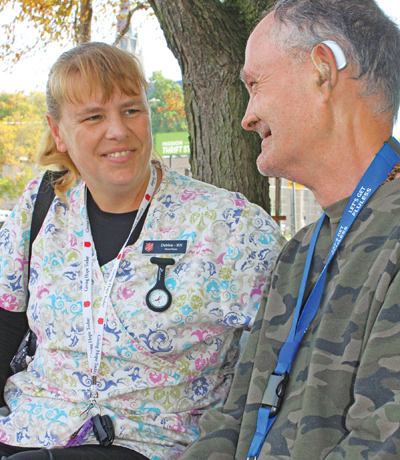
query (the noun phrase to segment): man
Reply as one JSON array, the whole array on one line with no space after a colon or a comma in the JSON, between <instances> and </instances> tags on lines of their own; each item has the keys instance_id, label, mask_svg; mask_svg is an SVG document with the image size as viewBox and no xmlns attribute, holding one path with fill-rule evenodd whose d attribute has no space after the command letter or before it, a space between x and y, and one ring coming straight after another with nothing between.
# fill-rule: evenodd
<instances>
[{"instance_id":1,"label":"man","mask_svg":"<svg viewBox=\"0 0 400 460\"><path fill-rule=\"evenodd\" d=\"M399 459L400 452L400 179L395 180L399 158L393 150L400 150L394 139L384 147L390 138L399 103L400 87L400 32L372 0L279 0L249 37L242 77L251 97L243 122L244 129L257 131L262 139L262 151L257 162L261 174L285 177L310 188L326 212L319 231L316 223L301 230L285 247L278 260L227 400L223 408L208 410L201 419L199 439L186 450L181 459L227 460L252 458L309 460L364 459ZM308 272L307 253L312 263ZM391 160L381 160L387 153ZM296 317L301 312L298 329Z\"/></svg>"}]
</instances>

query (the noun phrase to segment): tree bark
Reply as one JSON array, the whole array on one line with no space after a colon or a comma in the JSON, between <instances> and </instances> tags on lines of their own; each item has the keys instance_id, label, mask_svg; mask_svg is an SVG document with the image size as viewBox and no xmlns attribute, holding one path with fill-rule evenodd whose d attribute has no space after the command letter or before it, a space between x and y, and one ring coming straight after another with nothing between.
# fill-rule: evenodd
<instances>
[{"instance_id":1,"label":"tree bark","mask_svg":"<svg viewBox=\"0 0 400 460\"><path fill-rule=\"evenodd\" d=\"M245 112L249 96L238 76L243 65L246 42L251 30L271 0L227 0L222 3L218 0L149 0L151 5L161 25L169 47L179 62L182 72L186 111L190 136L191 154L191 168L193 177L226 189L243 193L249 200L258 204L269 212L270 206L267 178L261 176L256 167L256 159L261 150L259 135L247 132L241 126L241 120Z\"/></svg>"}]
</instances>

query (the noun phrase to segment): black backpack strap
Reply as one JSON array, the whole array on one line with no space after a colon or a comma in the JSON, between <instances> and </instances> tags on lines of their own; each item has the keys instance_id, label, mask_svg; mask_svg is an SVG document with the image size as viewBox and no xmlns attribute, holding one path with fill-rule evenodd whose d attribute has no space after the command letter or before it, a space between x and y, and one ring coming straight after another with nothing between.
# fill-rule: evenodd
<instances>
[{"instance_id":1,"label":"black backpack strap","mask_svg":"<svg viewBox=\"0 0 400 460\"><path fill-rule=\"evenodd\" d=\"M54 182L59 178L63 176L67 171L55 172L47 170L42 179L37 195L32 215L31 229L29 249L28 268L28 282L29 284L31 259L32 245L38 234L50 207L55 195L54 188ZM28 328L28 329L21 343L10 364L11 373L17 373L27 368L27 362L26 358L34 356L36 349L36 335ZM27 303L29 300L29 292L28 290L27 299Z\"/></svg>"},{"instance_id":2,"label":"black backpack strap","mask_svg":"<svg viewBox=\"0 0 400 460\"><path fill-rule=\"evenodd\" d=\"M28 261L28 281L30 274L30 266L32 246L38 234L55 196L54 187L54 182L67 173L69 171L52 171L48 170L44 175L41 182L37 195L32 216Z\"/></svg>"}]
</instances>

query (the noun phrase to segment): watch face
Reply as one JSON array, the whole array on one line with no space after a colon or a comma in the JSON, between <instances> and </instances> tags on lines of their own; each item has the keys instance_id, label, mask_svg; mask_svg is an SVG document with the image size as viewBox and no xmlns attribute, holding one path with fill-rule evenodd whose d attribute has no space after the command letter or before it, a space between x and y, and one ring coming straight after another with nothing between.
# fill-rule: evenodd
<instances>
[{"instance_id":1,"label":"watch face","mask_svg":"<svg viewBox=\"0 0 400 460\"><path fill-rule=\"evenodd\" d=\"M161 308L165 307L168 303L169 302L169 298L168 293L160 289L155 289L155 290L149 293L149 295L148 300L152 307Z\"/></svg>"}]
</instances>

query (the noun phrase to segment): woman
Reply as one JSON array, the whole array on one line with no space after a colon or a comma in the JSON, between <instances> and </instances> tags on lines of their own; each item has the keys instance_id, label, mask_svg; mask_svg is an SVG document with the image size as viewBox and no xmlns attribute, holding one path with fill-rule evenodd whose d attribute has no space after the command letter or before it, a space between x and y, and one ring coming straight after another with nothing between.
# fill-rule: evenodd
<instances>
[{"instance_id":1,"label":"woman","mask_svg":"<svg viewBox=\"0 0 400 460\"><path fill-rule=\"evenodd\" d=\"M152 142L146 80L136 59L126 52L102 43L89 43L64 53L52 68L47 86L48 122L51 131L40 157L41 165L54 165L69 171L55 185L56 196L32 248L29 304L26 308L28 245L31 217L41 177L31 181L1 233L0 250L1 321L11 327L26 310L30 326L39 339L35 357L26 370L9 377L3 395L8 407L0 421L0 454L12 459L142 459L170 459L178 457L188 443L196 437L198 417L209 407L221 405L228 392L238 352L238 344L242 329L252 325L263 286L283 240L271 218L262 210L238 194L215 188L168 170L162 162L151 159ZM114 445L106 448L99 446L99 422L116 431Z\"/></svg>"}]
</instances>

